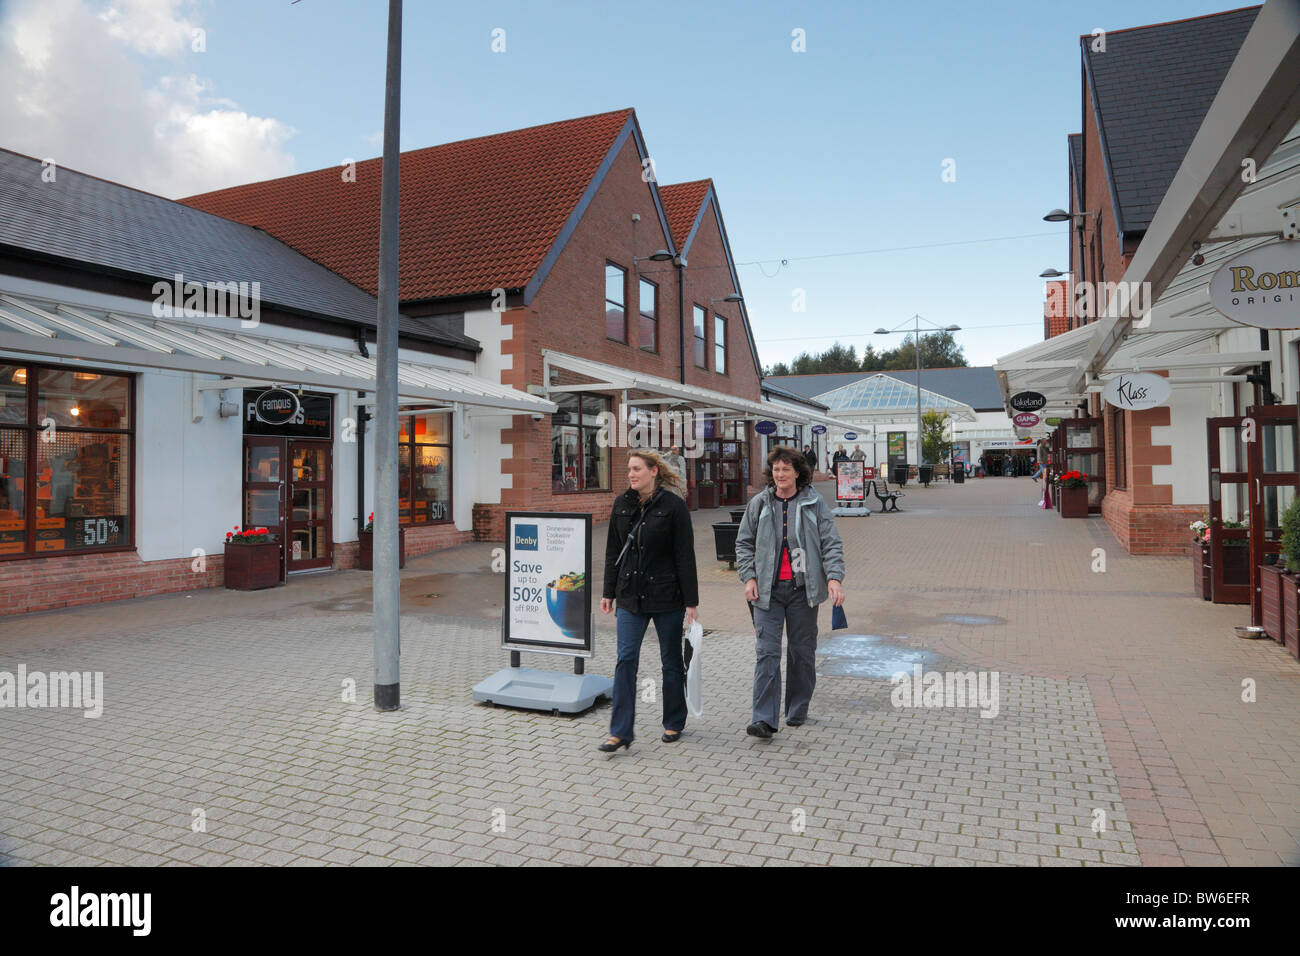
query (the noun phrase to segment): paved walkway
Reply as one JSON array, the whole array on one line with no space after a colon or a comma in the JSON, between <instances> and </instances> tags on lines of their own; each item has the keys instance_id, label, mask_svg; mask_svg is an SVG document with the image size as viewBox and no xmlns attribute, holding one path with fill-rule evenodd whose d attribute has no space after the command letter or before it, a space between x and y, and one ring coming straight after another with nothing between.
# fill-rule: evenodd
<instances>
[{"instance_id":1,"label":"paved walkway","mask_svg":"<svg viewBox=\"0 0 1300 956\"><path fill-rule=\"evenodd\" d=\"M491 572L492 545L474 545L413 560L403 574L403 711L379 715L372 710L368 573L320 574L269 593L210 591L0 621L0 671L103 671L105 704L98 720L70 710L0 708L0 863L394 864L977 864L1300 864L1300 665L1275 644L1235 639L1245 608L1212 606L1193 598L1189 559L1128 557L1099 520L1065 521L1034 506L1040 487L1025 479L990 479L907 491L902 514L840 520L849 567L848 632L831 633L825 608L812 720L767 742L745 737L754 652L736 576L713 560L710 524L724 513L697 514L706 650L706 711L677 746L660 744L657 703L639 703L636 743L612 757L594 751L607 732L608 705L573 719L486 707L469 700L471 686L506 662L495 631L503 581ZM918 665L928 672L998 671L997 715L986 719L971 707L894 707L889 675ZM604 618L590 672L612 673L614 634ZM643 657L644 693L657 697L659 676L652 638ZM561 660L534 654L526 664L561 669ZM1244 680L1254 683L1254 702L1242 702Z\"/></svg>"}]
</instances>

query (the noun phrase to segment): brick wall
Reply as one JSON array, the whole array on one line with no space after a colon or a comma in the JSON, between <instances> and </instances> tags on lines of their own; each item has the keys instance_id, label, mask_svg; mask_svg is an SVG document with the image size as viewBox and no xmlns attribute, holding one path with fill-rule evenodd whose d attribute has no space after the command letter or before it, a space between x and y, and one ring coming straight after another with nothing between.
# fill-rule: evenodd
<instances>
[{"instance_id":1,"label":"brick wall","mask_svg":"<svg viewBox=\"0 0 1300 956\"><path fill-rule=\"evenodd\" d=\"M22 613L223 586L223 556L219 553L206 556L204 570L196 572L192 565L196 559L184 558L145 562L133 552L125 553L83 555L4 562L0 567L0 615Z\"/></svg>"},{"instance_id":2,"label":"brick wall","mask_svg":"<svg viewBox=\"0 0 1300 956\"><path fill-rule=\"evenodd\" d=\"M1175 555L1188 553L1191 536L1189 525L1202 517L1207 509L1202 505L1134 504L1130 492L1117 490L1109 493L1102 503L1102 514L1108 525L1127 552L1134 554L1152 554Z\"/></svg>"}]
</instances>

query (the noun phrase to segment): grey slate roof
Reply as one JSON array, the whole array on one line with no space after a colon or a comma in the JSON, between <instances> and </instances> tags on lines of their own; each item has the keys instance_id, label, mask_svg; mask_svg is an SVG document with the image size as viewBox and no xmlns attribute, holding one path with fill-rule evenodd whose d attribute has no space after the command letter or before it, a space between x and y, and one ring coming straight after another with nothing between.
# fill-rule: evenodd
<instances>
[{"instance_id":1,"label":"grey slate roof","mask_svg":"<svg viewBox=\"0 0 1300 956\"><path fill-rule=\"evenodd\" d=\"M789 388L776 384L772 378L762 379L761 387L764 392L768 392L777 397L809 406L823 412L827 410L826 405Z\"/></svg>"},{"instance_id":2,"label":"grey slate roof","mask_svg":"<svg viewBox=\"0 0 1300 956\"><path fill-rule=\"evenodd\" d=\"M921 369L921 387L970 406L976 411L1000 411L1004 409L1000 388L992 366L972 367ZM853 372L806 375L774 376L763 379L764 387L774 384L793 392L811 398L877 374L873 372ZM888 370L883 373L911 385L915 384L916 370Z\"/></svg>"},{"instance_id":3,"label":"grey slate roof","mask_svg":"<svg viewBox=\"0 0 1300 956\"><path fill-rule=\"evenodd\" d=\"M1086 81L1091 88L1106 170L1088 170L1088 176L1107 174L1118 220L1114 225L1120 233L1141 233L1147 229L1244 40L1260 8L1252 7L1203 17L1105 33L1105 51L1092 51L1093 36L1080 37Z\"/></svg>"},{"instance_id":4,"label":"grey slate roof","mask_svg":"<svg viewBox=\"0 0 1300 956\"><path fill-rule=\"evenodd\" d=\"M375 329L378 301L363 290L262 231L167 199L59 166L54 182L43 182L41 161L0 148L0 249L16 256L58 261L75 268L151 281L169 280L178 272L189 282L260 282L260 302L286 311ZM398 327L403 336L477 350L478 342L452 330L401 318Z\"/></svg>"}]
</instances>

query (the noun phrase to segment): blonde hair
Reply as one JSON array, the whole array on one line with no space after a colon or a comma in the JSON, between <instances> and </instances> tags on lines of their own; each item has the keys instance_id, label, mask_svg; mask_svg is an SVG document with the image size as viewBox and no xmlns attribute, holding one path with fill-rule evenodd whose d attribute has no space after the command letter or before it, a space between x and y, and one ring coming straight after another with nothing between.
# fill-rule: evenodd
<instances>
[{"instance_id":1,"label":"blonde hair","mask_svg":"<svg viewBox=\"0 0 1300 956\"><path fill-rule=\"evenodd\" d=\"M648 467L658 469L656 479L656 488L666 487L673 489L685 490L685 478L672 467L659 452L649 449L633 449L628 456L642 459Z\"/></svg>"}]
</instances>

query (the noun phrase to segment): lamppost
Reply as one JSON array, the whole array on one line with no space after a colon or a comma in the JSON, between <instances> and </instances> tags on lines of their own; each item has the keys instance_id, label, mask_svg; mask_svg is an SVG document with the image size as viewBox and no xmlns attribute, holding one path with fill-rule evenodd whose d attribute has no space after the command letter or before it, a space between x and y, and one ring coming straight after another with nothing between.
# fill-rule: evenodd
<instances>
[{"instance_id":1,"label":"lamppost","mask_svg":"<svg viewBox=\"0 0 1300 956\"><path fill-rule=\"evenodd\" d=\"M936 331L956 332L960 330L960 326L954 324L945 327L941 327L934 323L923 319L918 315L913 316L914 328L914 344L916 356L916 377L915 384L917 396L917 442L918 466L924 463L924 457L922 435L922 409L920 379L920 356L921 352L920 343L920 323L925 320ZM878 335L886 335L905 330L906 322L897 327L890 329L878 328L874 333Z\"/></svg>"}]
</instances>

